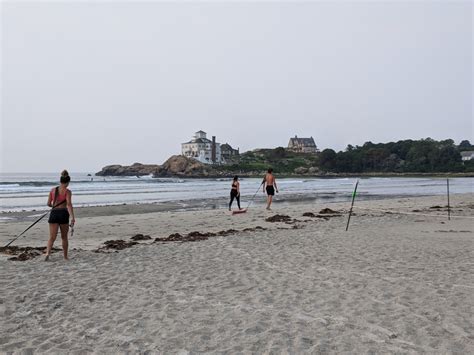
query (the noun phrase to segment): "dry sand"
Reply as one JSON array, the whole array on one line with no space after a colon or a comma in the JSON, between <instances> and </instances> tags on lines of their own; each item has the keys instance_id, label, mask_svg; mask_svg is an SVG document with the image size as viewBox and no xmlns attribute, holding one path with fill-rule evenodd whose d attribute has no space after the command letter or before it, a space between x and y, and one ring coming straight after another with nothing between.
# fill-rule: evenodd
<instances>
[{"instance_id":1,"label":"dry sand","mask_svg":"<svg viewBox=\"0 0 474 355\"><path fill-rule=\"evenodd\" d=\"M127 214L108 213L106 208L97 216L78 218L75 236L71 240L71 257L69 262L62 261L60 253L54 253L49 263L38 257L24 262L7 260L6 256L0 257L0 353L102 353L144 352L169 354L220 353L419 353L466 354L474 351L474 194L452 196L453 215L471 218L435 218L446 213L429 207L446 205L443 196L359 202L356 206L375 210L356 209L349 231L345 232L346 216L326 219L303 217L304 212L316 213L326 206L339 211L349 209L347 204L313 204L275 205L273 212L266 212L259 206L242 215L232 216L221 210ZM215 232L232 228L238 230L258 226L265 227L264 231L246 231L196 242L155 243L147 241L116 253L95 253L90 250L111 238L128 240L137 232L163 238L173 233ZM17 245L43 246L47 238L47 224L43 223ZM2 222L1 245L30 223L24 222ZM279 213L300 221L292 224L265 222L266 218ZM416 208L421 215L387 214L378 210L410 212Z\"/></svg>"}]
</instances>

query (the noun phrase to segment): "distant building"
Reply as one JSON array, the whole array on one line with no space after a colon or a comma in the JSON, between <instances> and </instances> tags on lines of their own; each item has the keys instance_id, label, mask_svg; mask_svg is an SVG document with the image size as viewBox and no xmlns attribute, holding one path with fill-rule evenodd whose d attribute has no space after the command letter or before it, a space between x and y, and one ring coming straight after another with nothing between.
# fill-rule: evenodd
<instances>
[{"instance_id":1,"label":"distant building","mask_svg":"<svg viewBox=\"0 0 474 355\"><path fill-rule=\"evenodd\" d=\"M311 153L315 153L318 151L315 143L313 137L307 138L298 138L295 134L295 137L290 139L288 146L288 150L290 150L296 152Z\"/></svg>"},{"instance_id":2,"label":"distant building","mask_svg":"<svg viewBox=\"0 0 474 355\"><path fill-rule=\"evenodd\" d=\"M466 161L473 160L474 158L474 151L462 151L461 153L462 161Z\"/></svg>"},{"instance_id":3,"label":"distant building","mask_svg":"<svg viewBox=\"0 0 474 355\"><path fill-rule=\"evenodd\" d=\"M234 149L227 143L220 145L221 150L221 154L222 158L224 161L228 161L237 156L239 156L239 149Z\"/></svg>"},{"instance_id":4,"label":"distant building","mask_svg":"<svg viewBox=\"0 0 474 355\"><path fill-rule=\"evenodd\" d=\"M207 139L206 132L202 131L197 131L194 136L193 139L188 142L182 144L182 155L199 161L206 164L217 164L222 162L222 158L221 154L220 143L216 143L216 138L214 135L211 140Z\"/></svg>"}]
</instances>

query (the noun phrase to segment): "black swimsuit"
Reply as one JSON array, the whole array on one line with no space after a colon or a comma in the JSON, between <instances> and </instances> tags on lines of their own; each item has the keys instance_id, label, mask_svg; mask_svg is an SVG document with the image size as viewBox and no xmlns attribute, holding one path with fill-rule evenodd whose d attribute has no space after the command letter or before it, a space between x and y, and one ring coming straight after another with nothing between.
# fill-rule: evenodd
<instances>
[{"instance_id":1,"label":"black swimsuit","mask_svg":"<svg viewBox=\"0 0 474 355\"><path fill-rule=\"evenodd\" d=\"M50 215L48 221L48 223L53 224L69 224L69 213L67 209L68 208L56 208L51 210Z\"/></svg>"},{"instance_id":2,"label":"black swimsuit","mask_svg":"<svg viewBox=\"0 0 474 355\"><path fill-rule=\"evenodd\" d=\"M53 224L69 224L69 218L70 216L67 208L53 208L50 213L48 221L48 223ZM59 188L56 188L53 201L53 206L58 205L56 202L56 198L58 197L59 193ZM59 205L66 203L67 189L65 193L65 197L64 201L60 202Z\"/></svg>"},{"instance_id":3,"label":"black swimsuit","mask_svg":"<svg viewBox=\"0 0 474 355\"><path fill-rule=\"evenodd\" d=\"M232 183L232 188L230 194L230 198L229 209L231 208L234 198L237 200L238 207L240 210L240 196L238 192L237 185L237 183Z\"/></svg>"},{"instance_id":4,"label":"black swimsuit","mask_svg":"<svg viewBox=\"0 0 474 355\"><path fill-rule=\"evenodd\" d=\"M273 185L268 185L270 186L266 186L266 189L267 195L272 196L276 195L275 194L275 190Z\"/></svg>"}]
</instances>

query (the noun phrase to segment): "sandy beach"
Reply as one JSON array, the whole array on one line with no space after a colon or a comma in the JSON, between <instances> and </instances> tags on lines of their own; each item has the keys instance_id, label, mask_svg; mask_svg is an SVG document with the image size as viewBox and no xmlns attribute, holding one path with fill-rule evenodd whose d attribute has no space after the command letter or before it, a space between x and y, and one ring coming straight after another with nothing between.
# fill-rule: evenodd
<instances>
[{"instance_id":1,"label":"sandy beach","mask_svg":"<svg viewBox=\"0 0 474 355\"><path fill-rule=\"evenodd\" d=\"M145 206L100 207L78 209L75 235L70 241L70 262L63 261L60 252L53 253L50 263L39 257L22 262L7 259L12 256L0 255L0 353L160 353L164 354L235 353L309 353L395 353L466 354L474 351L474 194L453 195L451 201L453 218L448 222L444 207L447 201L441 196L392 199L357 202L348 232L344 231L349 203L307 203L275 204L272 212L264 211L260 204L245 214L232 216L225 210L154 212ZM108 240L127 240L139 233L152 238L120 251L93 252ZM15 245L22 246L44 246L47 238L47 223L41 223ZM3 245L32 222L24 220L19 222L2 222L0 240ZM163 242L154 240L178 233L183 236L192 232L218 234L193 242ZM278 214L287 216L288 222L269 222L265 220ZM319 214L324 207L340 213Z\"/></svg>"}]
</instances>

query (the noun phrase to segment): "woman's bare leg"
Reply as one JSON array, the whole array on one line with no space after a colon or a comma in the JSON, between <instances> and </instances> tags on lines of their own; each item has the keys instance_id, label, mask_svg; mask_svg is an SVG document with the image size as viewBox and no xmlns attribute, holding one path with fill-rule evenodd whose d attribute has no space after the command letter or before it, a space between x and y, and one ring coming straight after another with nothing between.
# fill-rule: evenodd
<instances>
[{"instance_id":1,"label":"woman's bare leg","mask_svg":"<svg viewBox=\"0 0 474 355\"><path fill-rule=\"evenodd\" d=\"M50 224L52 223L49 224L50 236L47 245L45 261L47 261L49 258L51 251L52 248L57 236L59 225L57 224Z\"/></svg>"},{"instance_id":2,"label":"woman's bare leg","mask_svg":"<svg viewBox=\"0 0 474 355\"><path fill-rule=\"evenodd\" d=\"M61 232L62 244L64 259L67 260L68 260L68 235L69 225L67 224L61 224L60 227Z\"/></svg>"}]
</instances>

